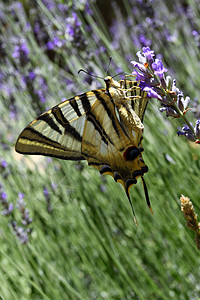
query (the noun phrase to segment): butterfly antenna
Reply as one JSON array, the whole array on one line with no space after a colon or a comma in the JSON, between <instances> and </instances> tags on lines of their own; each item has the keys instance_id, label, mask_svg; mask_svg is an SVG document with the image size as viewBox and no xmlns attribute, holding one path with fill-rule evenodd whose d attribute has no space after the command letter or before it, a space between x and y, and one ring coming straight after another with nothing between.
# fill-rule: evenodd
<instances>
[{"instance_id":1,"label":"butterfly antenna","mask_svg":"<svg viewBox=\"0 0 200 300\"><path fill-rule=\"evenodd\" d=\"M113 76L112 78L114 78L119 75L122 74L124 74L124 72L119 72L119 73Z\"/></svg>"},{"instance_id":2,"label":"butterfly antenna","mask_svg":"<svg viewBox=\"0 0 200 300\"><path fill-rule=\"evenodd\" d=\"M146 200L148 206L152 214L153 214L153 212L151 206L149 197L147 187L143 177L141 177L142 179L142 181L144 189Z\"/></svg>"},{"instance_id":3,"label":"butterfly antenna","mask_svg":"<svg viewBox=\"0 0 200 300\"><path fill-rule=\"evenodd\" d=\"M109 61L108 66L105 73L105 78L107 76L108 70L109 70L112 59L112 57L109 57Z\"/></svg>"},{"instance_id":4,"label":"butterfly antenna","mask_svg":"<svg viewBox=\"0 0 200 300\"><path fill-rule=\"evenodd\" d=\"M130 197L129 192L130 191L126 190L126 194L128 198L132 211L134 219L134 221L137 227L137 225L138 225L135 214L132 203Z\"/></svg>"},{"instance_id":5,"label":"butterfly antenna","mask_svg":"<svg viewBox=\"0 0 200 300\"><path fill-rule=\"evenodd\" d=\"M105 78L91 74L87 71L83 69L81 69L78 71L78 75L80 72L83 72L92 77L103 79Z\"/></svg>"}]
</instances>

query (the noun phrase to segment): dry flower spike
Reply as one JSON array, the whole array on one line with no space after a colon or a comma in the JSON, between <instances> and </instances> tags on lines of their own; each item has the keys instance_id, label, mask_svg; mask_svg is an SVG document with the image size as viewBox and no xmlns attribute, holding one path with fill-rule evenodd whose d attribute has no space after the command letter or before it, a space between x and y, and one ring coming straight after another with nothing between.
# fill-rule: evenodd
<instances>
[{"instance_id":1,"label":"dry flower spike","mask_svg":"<svg viewBox=\"0 0 200 300\"><path fill-rule=\"evenodd\" d=\"M192 203L189 198L182 195L180 198L181 204L181 211L182 211L184 216L187 221L186 224L188 228L195 232L195 240L198 250L200 250L200 223L198 223L197 219L197 215L194 210Z\"/></svg>"}]
</instances>

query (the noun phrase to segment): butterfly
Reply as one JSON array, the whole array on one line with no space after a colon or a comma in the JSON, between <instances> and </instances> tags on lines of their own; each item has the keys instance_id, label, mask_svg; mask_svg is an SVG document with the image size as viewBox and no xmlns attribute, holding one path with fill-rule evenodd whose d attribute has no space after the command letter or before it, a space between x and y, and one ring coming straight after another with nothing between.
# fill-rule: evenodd
<instances>
[{"instance_id":1,"label":"butterfly","mask_svg":"<svg viewBox=\"0 0 200 300\"><path fill-rule=\"evenodd\" d=\"M115 181L121 183L125 191L132 209L135 220L135 216L130 196L130 190L131 186L137 183L137 179L141 176L148 206L151 209L147 188L143 176L149 170L142 157L143 148L142 145L144 124L143 126L143 119L148 100L146 92L141 90L137 81L125 80L116 81L110 76L104 77L105 85L105 89L98 89L87 92L69 99L55 106L42 114L34 120L22 131L17 140L15 148L16 151L23 154L35 154L55 157L66 160L87 160L89 166L96 168L103 175L111 175Z\"/></svg>"}]
</instances>

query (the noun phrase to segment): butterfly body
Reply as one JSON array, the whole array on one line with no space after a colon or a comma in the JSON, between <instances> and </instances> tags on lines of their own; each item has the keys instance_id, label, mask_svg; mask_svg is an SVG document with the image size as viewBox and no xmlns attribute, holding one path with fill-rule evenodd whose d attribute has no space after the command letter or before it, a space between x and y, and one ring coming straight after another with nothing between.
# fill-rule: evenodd
<instances>
[{"instance_id":1,"label":"butterfly body","mask_svg":"<svg viewBox=\"0 0 200 300\"><path fill-rule=\"evenodd\" d=\"M141 91L137 82L125 80L118 82L109 76L105 78L106 89L99 89L88 92L67 100L57 105L40 116L29 124L22 132L17 140L15 148L17 152L25 154L38 154L56 157L69 160L87 160L89 165L99 170L100 173L104 175L109 174L118 182L122 183L130 202L129 190L131 186L137 182L138 177L142 177L148 170L142 158L143 147L142 149L143 118L148 100L145 92Z\"/></svg>"}]
</instances>

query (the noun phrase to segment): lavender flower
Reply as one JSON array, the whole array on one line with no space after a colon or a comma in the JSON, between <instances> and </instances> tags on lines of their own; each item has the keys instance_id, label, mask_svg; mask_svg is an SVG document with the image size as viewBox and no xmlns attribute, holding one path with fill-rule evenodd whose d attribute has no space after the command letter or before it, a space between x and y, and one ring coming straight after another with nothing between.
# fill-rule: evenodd
<instances>
[{"instance_id":1,"label":"lavender flower","mask_svg":"<svg viewBox=\"0 0 200 300\"><path fill-rule=\"evenodd\" d=\"M14 208L14 207L13 203L9 202L7 199L7 195L3 190L3 186L0 186L0 202L3 208L3 211L2 209L1 214L5 216L9 216L12 212Z\"/></svg>"},{"instance_id":2,"label":"lavender flower","mask_svg":"<svg viewBox=\"0 0 200 300\"><path fill-rule=\"evenodd\" d=\"M153 61L153 57L155 56L154 51L155 50L151 50L149 46L147 47L143 47L142 51L143 50L144 57L145 56L149 62Z\"/></svg>"},{"instance_id":3,"label":"lavender flower","mask_svg":"<svg viewBox=\"0 0 200 300\"><path fill-rule=\"evenodd\" d=\"M70 38L71 36L72 40L75 34L76 33L77 33L81 25L81 23L78 19L78 17L76 13L74 11L72 14L72 17L69 17L66 19L67 23L66 27L66 31Z\"/></svg>"},{"instance_id":4,"label":"lavender flower","mask_svg":"<svg viewBox=\"0 0 200 300\"><path fill-rule=\"evenodd\" d=\"M197 120L196 123L195 129L194 129L196 137L200 140L200 120Z\"/></svg>"},{"instance_id":5,"label":"lavender flower","mask_svg":"<svg viewBox=\"0 0 200 300\"><path fill-rule=\"evenodd\" d=\"M20 212L22 217L21 223L25 226L30 225L28 224L32 223L33 219L31 218L30 217L29 210L25 208L26 204L24 200L24 194L22 193L18 193L18 197L16 206Z\"/></svg>"},{"instance_id":6,"label":"lavender flower","mask_svg":"<svg viewBox=\"0 0 200 300\"><path fill-rule=\"evenodd\" d=\"M45 197L47 205L47 209L48 213L52 213L53 209L51 205L50 196L50 191L46 188L48 187L44 187L43 189L43 193Z\"/></svg>"},{"instance_id":7,"label":"lavender flower","mask_svg":"<svg viewBox=\"0 0 200 300\"><path fill-rule=\"evenodd\" d=\"M25 208L26 204L24 200L24 194L22 193L18 193L18 197L16 205L16 207L19 211L21 214L21 218L22 216L21 222L22 226L17 225L17 222L13 220L12 220L11 224L14 231L14 233L19 240L21 244L27 244L29 237L28 237L32 231L32 229L27 226L31 223L32 223L33 220L30 218L29 214L29 210ZM8 203L6 199L4 201L4 208L7 204L7 206L4 210L2 214L7 216L11 214L11 211L12 213L14 209L14 205L12 203Z\"/></svg>"},{"instance_id":8,"label":"lavender flower","mask_svg":"<svg viewBox=\"0 0 200 300\"><path fill-rule=\"evenodd\" d=\"M48 41L46 45L46 48L49 50L54 50L56 48L61 48L64 44L65 40L62 40L57 37L54 37L52 41Z\"/></svg>"},{"instance_id":9,"label":"lavender flower","mask_svg":"<svg viewBox=\"0 0 200 300\"><path fill-rule=\"evenodd\" d=\"M146 92L147 92L147 96L151 98L155 98L161 100L162 100L161 96L158 93L154 87L152 87L143 81L141 81L140 86L142 89L143 90Z\"/></svg>"},{"instance_id":10,"label":"lavender flower","mask_svg":"<svg viewBox=\"0 0 200 300\"><path fill-rule=\"evenodd\" d=\"M91 8L90 9L90 5L89 0L87 0L85 4L85 10L86 14L91 15L93 14L93 12Z\"/></svg>"},{"instance_id":11,"label":"lavender flower","mask_svg":"<svg viewBox=\"0 0 200 300\"><path fill-rule=\"evenodd\" d=\"M6 169L7 167L7 163L3 158L0 162L0 165L2 169Z\"/></svg>"},{"instance_id":12,"label":"lavender flower","mask_svg":"<svg viewBox=\"0 0 200 300\"><path fill-rule=\"evenodd\" d=\"M1 203L4 203L2 204L6 203L7 195L4 191L1 191L0 193L0 197Z\"/></svg>"},{"instance_id":13,"label":"lavender flower","mask_svg":"<svg viewBox=\"0 0 200 300\"><path fill-rule=\"evenodd\" d=\"M196 120L196 125L194 128L185 116L186 112L190 109L188 107L190 100L189 96L184 98L183 93L177 88L176 84L176 80L172 80L170 76L165 77L164 74L168 71L163 65L161 60L156 57L154 61L154 51L149 48L151 47L143 47L143 52L138 52L137 55L139 59L139 63L135 61L131 62L137 70L133 69L135 70L131 73L136 76L136 80L140 81L140 85L141 89L147 92L147 97L154 98L158 99L161 103L162 107L160 109L161 112L165 111L167 117L171 117L176 118L182 117L186 124L182 129L182 131L178 131L178 136L182 135L191 141L195 141L196 143L200 143L200 120Z\"/></svg>"},{"instance_id":14,"label":"lavender flower","mask_svg":"<svg viewBox=\"0 0 200 300\"><path fill-rule=\"evenodd\" d=\"M2 210L2 215L7 216L9 216L12 212L14 208L14 207L13 203L9 202L11 203L6 203L8 204L3 206L6 208Z\"/></svg>"},{"instance_id":15,"label":"lavender flower","mask_svg":"<svg viewBox=\"0 0 200 300\"><path fill-rule=\"evenodd\" d=\"M12 228L13 226L14 233L22 245L23 244L27 244L29 240L28 235L31 231L30 230L26 230L24 227L18 226L16 222L14 220L12 223Z\"/></svg>"},{"instance_id":16,"label":"lavender flower","mask_svg":"<svg viewBox=\"0 0 200 300\"><path fill-rule=\"evenodd\" d=\"M190 128L188 125L184 125L186 126L182 127L182 131L179 131L177 132L178 136L182 135L184 136L191 141L193 141L193 143L196 139L194 133Z\"/></svg>"},{"instance_id":17,"label":"lavender flower","mask_svg":"<svg viewBox=\"0 0 200 300\"><path fill-rule=\"evenodd\" d=\"M28 63L29 59L29 49L25 41L24 40L20 40L16 46L14 48L14 52L13 50L12 57L16 59L17 59L18 62L21 63L22 66L24 66Z\"/></svg>"},{"instance_id":18,"label":"lavender flower","mask_svg":"<svg viewBox=\"0 0 200 300\"><path fill-rule=\"evenodd\" d=\"M49 0L42 0L42 1L47 8L47 9L51 11L52 10L55 8L55 1Z\"/></svg>"},{"instance_id":19,"label":"lavender flower","mask_svg":"<svg viewBox=\"0 0 200 300\"><path fill-rule=\"evenodd\" d=\"M74 47L80 52L80 50L85 50L87 43L82 33L81 28L82 23L79 21L78 16L75 12L73 12L70 17L66 18L66 30L65 37L67 42L70 42L71 45L72 43Z\"/></svg>"},{"instance_id":20,"label":"lavender flower","mask_svg":"<svg viewBox=\"0 0 200 300\"><path fill-rule=\"evenodd\" d=\"M164 73L168 71L168 69L164 68L163 65L162 61L158 59L155 59L155 62L152 63L152 67L154 71L154 74L159 76L160 80L162 80L164 76Z\"/></svg>"},{"instance_id":21,"label":"lavender flower","mask_svg":"<svg viewBox=\"0 0 200 300\"><path fill-rule=\"evenodd\" d=\"M200 120L198 120L196 121L196 125L194 129L195 130L191 130L191 128L187 125L185 125L182 129L182 131L178 131L177 133L179 137L179 135L184 135L187 139L193 142L196 142L198 145L200 142ZM193 126L191 123L191 127L193 128Z\"/></svg>"},{"instance_id":22,"label":"lavender flower","mask_svg":"<svg viewBox=\"0 0 200 300\"><path fill-rule=\"evenodd\" d=\"M164 112L166 112L166 116L169 117L173 117L174 118L179 117L179 116L176 111L177 110L175 110L171 107L162 107L158 109L162 112L166 111ZM154 96L153 98L155 98Z\"/></svg>"},{"instance_id":23,"label":"lavender flower","mask_svg":"<svg viewBox=\"0 0 200 300\"><path fill-rule=\"evenodd\" d=\"M42 103L42 104L46 102L46 96L48 88L46 81L46 79L42 76L40 74L38 70L36 68L35 70L31 69L32 70L29 70L27 75L22 75L22 79L23 88L28 90L30 94L34 100L35 103Z\"/></svg>"},{"instance_id":24,"label":"lavender flower","mask_svg":"<svg viewBox=\"0 0 200 300\"><path fill-rule=\"evenodd\" d=\"M180 111L184 113L185 114L188 108L189 103L190 101L190 97L187 96L184 100L183 93L181 92L179 93L178 94L177 105Z\"/></svg>"}]
</instances>

